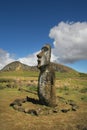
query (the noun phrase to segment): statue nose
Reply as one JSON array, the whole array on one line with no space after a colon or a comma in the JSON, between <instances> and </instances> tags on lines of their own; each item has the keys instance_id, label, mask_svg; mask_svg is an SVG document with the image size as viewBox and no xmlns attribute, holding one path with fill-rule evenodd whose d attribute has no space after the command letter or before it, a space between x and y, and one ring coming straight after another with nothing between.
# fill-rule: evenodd
<instances>
[{"instance_id":1,"label":"statue nose","mask_svg":"<svg viewBox=\"0 0 87 130\"><path fill-rule=\"evenodd\" d=\"M40 54L37 54L37 57L40 58L41 58Z\"/></svg>"},{"instance_id":2,"label":"statue nose","mask_svg":"<svg viewBox=\"0 0 87 130\"><path fill-rule=\"evenodd\" d=\"M41 51L38 55L37 53L37 57L40 58L43 56L43 52Z\"/></svg>"}]
</instances>

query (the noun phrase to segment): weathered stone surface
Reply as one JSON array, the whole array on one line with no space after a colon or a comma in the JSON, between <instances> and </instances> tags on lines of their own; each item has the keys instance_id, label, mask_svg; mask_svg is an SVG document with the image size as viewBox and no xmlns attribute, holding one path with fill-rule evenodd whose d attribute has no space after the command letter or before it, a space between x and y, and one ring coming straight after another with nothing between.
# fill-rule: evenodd
<instances>
[{"instance_id":1,"label":"weathered stone surface","mask_svg":"<svg viewBox=\"0 0 87 130\"><path fill-rule=\"evenodd\" d=\"M50 64L51 52L51 48L49 44L46 44L43 48L42 46L41 52L37 55L38 59L38 68L40 69L40 73L38 81L38 96L41 103L42 104L53 107L56 106L56 97L55 82L55 74L54 70L53 70L51 65Z\"/></svg>"},{"instance_id":2,"label":"weathered stone surface","mask_svg":"<svg viewBox=\"0 0 87 130\"><path fill-rule=\"evenodd\" d=\"M23 107L19 107L18 110L18 111L23 112L25 112L25 109Z\"/></svg>"},{"instance_id":3,"label":"weathered stone surface","mask_svg":"<svg viewBox=\"0 0 87 130\"><path fill-rule=\"evenodd\" d=\"M19 105L17 106L22 106L22 103L25 103L27 100L27 98L22 98L24 99L15 99L14 102L11 103L10 106Z\"/></svg>"},{"instance_id":4,"label":"weathered stone surface","mask_svg":"<svg viewBox=\"0 0 87 130\"><path fill-rule=\"evenodd\" d=\"M34 109L30 109L28 112L29 114L38 116L38 112Z\"/></svg>"},{"instance_id":5,"label":"weathered stone surface","mask_svg":"<svg viewBox=\"0 0 87 130\"><path fill-rule=\"evenodd\" d=\"M22 101L21 103L20 99L16 99L15 101L10 104L10 106L12 106L16 105L21 106L22 104L21 105Z\"/></svg>"},{"instance_id":6,"label":"weathered stone surface","mask_svg":"<svg viewBox=\"0 0 87 130\"><path fill-rule=\"evenodd\" d=\"M20 109L19 108L19 106L17 105L13 105L13 108L16 110Z\"/></svg>"}]
</instances>

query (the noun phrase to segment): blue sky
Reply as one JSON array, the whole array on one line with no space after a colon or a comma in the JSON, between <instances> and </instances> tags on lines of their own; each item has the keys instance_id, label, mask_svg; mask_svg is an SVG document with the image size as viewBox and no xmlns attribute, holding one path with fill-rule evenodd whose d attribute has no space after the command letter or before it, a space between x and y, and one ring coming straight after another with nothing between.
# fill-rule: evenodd
<instances>
[{"instance_id":1,"label":"blue sky","mask_svg":"<svg viewBox=\"0 0 87 130\"><path fill-rule=\"evenodd\" d=\"M36 54L41 48L45 43L50 43L50 44L52 48L52 61L59 63L64 64L73 68L81 72L85 72L87 73L87 38L86 39L87 31L87 0L4 0L0 1L0 68L4 67L7 64L15 60L18 60L29 65L36 65Z\"/></svg>"}]
</instances>

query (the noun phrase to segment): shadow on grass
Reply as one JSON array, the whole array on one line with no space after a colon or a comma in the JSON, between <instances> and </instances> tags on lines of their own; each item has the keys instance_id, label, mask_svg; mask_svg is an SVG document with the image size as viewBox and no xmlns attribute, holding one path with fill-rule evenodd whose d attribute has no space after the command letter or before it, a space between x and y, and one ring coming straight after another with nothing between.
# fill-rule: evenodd
<instances>
[{"instance_id":1,"label":"shadow on grass","mask_svg":"<svg viewBox=\"0 0 87 130\"><path fill-rule=\"evenodd\" d=\"M20 99L15 99L10 105L10 106L19 105L17 106L22 106L22 103L30 102L34 104L38 104L41 105L40 101L37 99L31 98L27 96L26 98Z\"/></svg>"},{"instance_id":2,"label":"shadow on grass","mask_svg":"<svg viewBox=\"0 0 87 130\"><path fill-rule=\"evenodd\" d=\"M37 104L41 105L41 102L37 99L32 98L28 97L27 96L27 101L33 103L33 104Z\"/></svg>"}]
</instances>

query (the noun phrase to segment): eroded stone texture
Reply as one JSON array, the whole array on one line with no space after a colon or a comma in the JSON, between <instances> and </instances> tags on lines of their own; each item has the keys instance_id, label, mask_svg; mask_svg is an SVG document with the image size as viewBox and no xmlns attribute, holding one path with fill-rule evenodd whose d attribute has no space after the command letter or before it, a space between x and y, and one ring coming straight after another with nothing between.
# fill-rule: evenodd
<instances>
[{"instance_id":1,"label":"eroded stone texture","mask_svg":"<svg viewBox=\"0 0 87 130\"><path fill-rule=\"evenodd\" d=\"M46 44L46 45L42 47L41 52L37 55L38 59L38 68L40 69L40 73L38 81L38 94L40 102L45 105L50 106L56 106L56 97L55 82L55 74L54 70L53 70L51 65L50 64L51 52L51 48L49 44Z\"/></svg>"}]
</instances>

